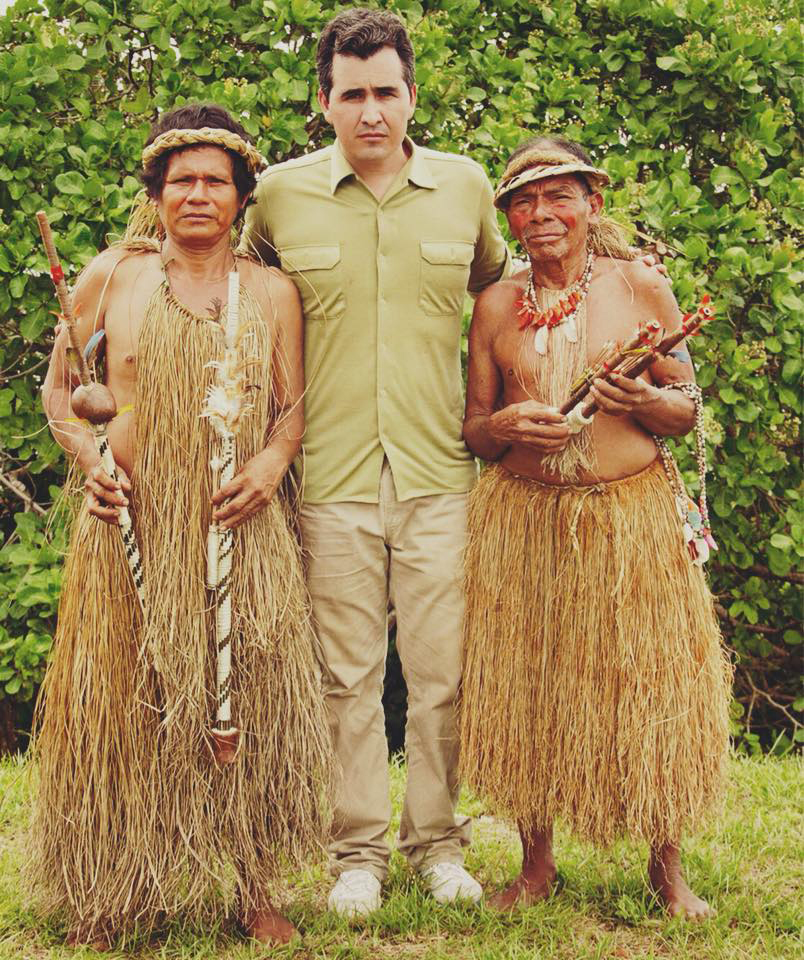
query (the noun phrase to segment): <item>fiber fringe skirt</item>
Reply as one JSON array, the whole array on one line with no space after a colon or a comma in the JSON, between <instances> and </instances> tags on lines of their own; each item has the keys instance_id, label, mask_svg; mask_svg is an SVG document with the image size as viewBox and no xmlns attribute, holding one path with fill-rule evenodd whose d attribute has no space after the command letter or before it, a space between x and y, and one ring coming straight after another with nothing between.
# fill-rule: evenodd
<instances>
[{"instance_id":1,"label":"fiber fringe skirt","mask_svg":"<svg viewBox=\"0 0 804 960\"><path fill-rule=\"evenodd\" d=\"M541 828L562 818L581 837L605 845L625 834L657 844L676 841L719 804L728 744L728 708L732 670L722 646L712 601L702 570L690 563L671 491L659 460L640 473L622 480L585 486L552 486L514 475L494 464L484 471L469 501L469 538L465 562L467 602L460 706L463 778L496 812Z\"/></svg>"}]
</instances>

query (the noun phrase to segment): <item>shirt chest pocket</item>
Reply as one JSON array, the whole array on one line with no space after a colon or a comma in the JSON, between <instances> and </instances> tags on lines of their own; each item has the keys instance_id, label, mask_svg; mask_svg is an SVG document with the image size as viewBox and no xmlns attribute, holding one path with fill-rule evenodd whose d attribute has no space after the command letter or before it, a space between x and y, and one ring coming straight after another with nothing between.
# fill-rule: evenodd
<instances>
[{"instance_id":1,"label":"shirt chest pocket","mask_svg":"<svg viewBox=\"0 0 804 960\"><path fill-rule=\"evenodd\" d=\"M469 278L470 268L474 255L474 244L466 241L421 241L420 302L420 306L428 315L454 315L461 312Z\"/></svg>"},{"instance_id":2,"label":"shirt chest pocket","mask_svg":"<svg viewBox=\"0 0 804 960\"><path fill-rule=\"evenodd\" d=\"M288 246L278 250L282 270L295 282L302 300L305 318L309 321L333 320L345 311L345 297L342 279L340 242L328 244Z\"/></svg>"}]
</instances>

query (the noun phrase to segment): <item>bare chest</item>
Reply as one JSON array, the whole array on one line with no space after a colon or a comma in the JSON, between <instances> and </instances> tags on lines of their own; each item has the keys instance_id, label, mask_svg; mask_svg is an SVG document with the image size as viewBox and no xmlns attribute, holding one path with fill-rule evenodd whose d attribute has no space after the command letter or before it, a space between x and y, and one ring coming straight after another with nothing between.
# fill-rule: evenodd
<instances>
[{"instance_id":1,"label":"bare chest","mask_svg":"<svg viewBox=\"0 0 804 960\"><path fill-rule=\"evenodd\" d=\"M533 397L533 386L538 372L551 362L550 344L565 336L563 326L554 327L549 333L546 354L537 352L534 327L520 329L517 314L512 310L510 322L501 326L494 343L495 361L502 375L505 402L510 403ZM650 319L635 301L606 281L590 288L586 304L585 328L579 332L579 348L584 349L583 365L588 366L592 364L607 344L628 339L640 324Z\"/></svg>"}]
</instances>

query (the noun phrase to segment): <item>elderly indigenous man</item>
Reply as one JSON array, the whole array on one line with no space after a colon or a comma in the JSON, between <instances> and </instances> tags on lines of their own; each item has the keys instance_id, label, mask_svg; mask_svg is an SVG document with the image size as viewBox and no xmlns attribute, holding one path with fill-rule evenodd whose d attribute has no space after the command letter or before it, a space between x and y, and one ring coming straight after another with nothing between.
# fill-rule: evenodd
<instances>
[{"instance_id":1,"label":"elderly indigenous man","mask_svg":"<svg viewBox=\"0 0 804 960\"><path fill-rule=\"evenodd\" d=\"M321 809L329 747L300 558L284 507L274 495L303 435L301 309L294 285L277 271L232 253L231 232L253 189L261 158L240 124L215 105L189 105L165 114L152 130L143 157L147 200L132 218L126 239L97 256L80 277L73 296L80 340L105 332L104 382L116 400L118 413L107 434L120 472L117 483L103 468L88 429L70 412L73 387L65 330L56 338L43 398L54 435L85 474L85 501L77 518L66 568L53 656L43 688L36 742L39 784L31 841L31 872L38 898L47 908L65 910L74 925L73 939L101 945L117 932L147 928L178 910L199 921L221 916L216 892L234 878L240 916L249 935L265 941L288 941L295 931L267 898L281 865L300 863L322 844L326 821ZM207 533L212 521L233 532L231 702L242 737L234 761L225 767L214 761L208 734L215 712L215 612L205 587ZM234 337L241 418L236 440L236 476L219 489L209 465L216 446L210 421L200 416L222 355L230 273L239 275L239 323ZM146 596L141 613L116 524L122 506L130 508L142 557Z\"/></svg>"},{"instance_id":2,"label":"elderly indigenous man","mask_svg":"<svg viewBox=\"0 0 804 960\"><path fill-rule=\"evenodd\" d=\"M606 845L623 833L650 843L649 882L671 913L701 918L711 911L684 883L678 849L682 831L712 811L720 792L727 741L727 708L730 676L703 572L690 561L674 497L675 467L668 455L667 476L654 437L686 434L697 416L691 388L677 388L695 377L686 349L657 361L638 379L595 380L590 394L600 409L591 426L575 434L558 410L573 384L609 341L627 341L639 326L656 318L667 331L680 329L680 317L669 286L641 263L625 262L629 250L603 217L600 189L609 179L576 144L559 138L537 138L513 153L495 198L531 262L528 269L487 289L477 301L472 321L464 437L471 450L489 462L471 496L466 571L465 665L462 692L462 767L467 781L497 809L518 821L523 847L522 874L491 903L502 910L547 897L557 876L552 850L553 820L562 816L583 837Z\"/></svg>"},{"instance_id":3,"label":"elderly indigenous man","mask_svg":"<svg viewBox=\"0 0 804 960\"><path fill-rule=\"evenodd\" d=\"M387 610L390 597L397 614L397 645L409 691L406 739L408 778L398 846L438 901L480 898L481 887L461 866L470 826L467 818L456 818L458 748L454 701L459 678L462 605L461 573L466 521L466 496L476 477L474 462L462 441L461 322L465 291L476 293L503 275L509 258L496 222L491 186L481 168L469 159L418 147L405 134L416 103L413 49L400 19L388 13L353 8L338 15L323 31L318 48L319 101L338 138L334 145L269 169L261 179L246 224L247 237L265 259L275 256L298 286L305 312L306 422L302 531L314 617L323 651L326 701L340 771L330 852L337 881L328 902L339 914L360 915L378 907L390 853L385 839L390 817L388 758L381 699L387 644Z\"/></svg>"}]
</instances>

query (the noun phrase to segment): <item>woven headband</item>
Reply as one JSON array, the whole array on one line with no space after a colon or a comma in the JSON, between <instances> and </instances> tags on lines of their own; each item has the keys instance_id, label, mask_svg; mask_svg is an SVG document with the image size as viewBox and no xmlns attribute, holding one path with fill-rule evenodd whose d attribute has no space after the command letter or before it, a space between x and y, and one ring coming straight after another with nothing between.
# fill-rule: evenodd
<instances>
[{"instance_id":1,"label":"woven headband","mask_svg":"<svg viewBox=\"0 0 804 960\"><path fill-rule=\"evenodd\" d=\"M198 129L173 129L161 134L150 144L143 149L142 162L144 168L160 155L170 150L182 147L205 144L224 148L236 152L245 159L250 173L255 174L268 166L267 162L255 147L234 132L218 128L203 127Z\"/></svg>"},{"instance_id":2,"label":"woven headband","mask_svg":"<svg viewBox=\"0 0 804 960\"><path fill-rule=\"evenodd\" d=\"M507 205L506 199L511 193L525 184L550 177L575 173L581 174L593 190L597 191L610 183L610 178L602 169L596 168L568 153L556 152L535 154L530 162L527 155L516 159L505 172L494 195L494 204L499 209L505 209Z\"/></svg>"}]
</instances>

